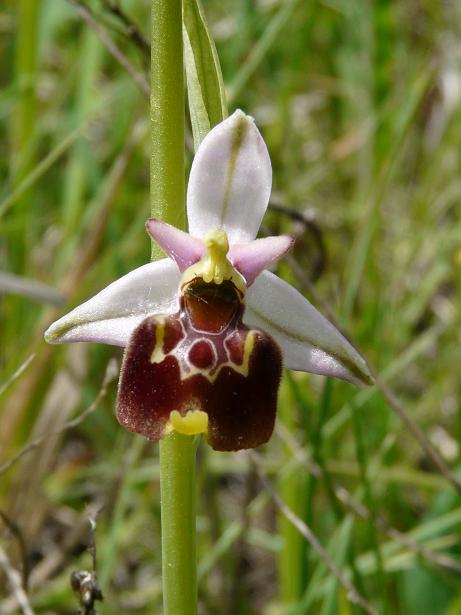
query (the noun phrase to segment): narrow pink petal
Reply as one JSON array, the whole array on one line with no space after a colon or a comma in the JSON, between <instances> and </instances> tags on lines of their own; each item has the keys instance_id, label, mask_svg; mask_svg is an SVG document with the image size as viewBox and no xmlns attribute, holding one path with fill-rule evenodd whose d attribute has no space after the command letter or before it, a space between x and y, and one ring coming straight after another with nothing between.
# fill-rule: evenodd
<instances>
[{"instance_id":1,"label":"narrow pink petal","mask_svg":"<svg viewBox=\"0 0 461 615\"><path fill-rule=\"evenodd\" d=\"M99 293L52 324L45 333L45 340L52 344L87 341L122 346L126 345L131 334L138 324L148 316L154 314L170 314L177 310L177 297L180 274L175 264L169 259L163 259L158 261L141 266L109 285Z\"/></svg>"},{"instance_id":2,"label":"narrow pink petal","mask_svg":"<svg viewBox=\"0 0 461 615\"><path fill-rule=\"evenodd\" d=\"M294 238L282 235L280 236L268 237L256 240L246 244L238 244L231 246L229 253L229 258L233 265L244 277L248 287L252 284L256 278L263 270L268 268L276 261L285 255L294 245Z\"/></svg>"},{"instance_id":3,"label":"narrow pink petal","mask_svg":"<svg viewBox=\"0 0 461 615\"><path fill-rule=\"evenodd\" d=\"M201 240L162 221L151 217L146 223L147 230L151 236L159 245L169 257L175 261L178 267L181 272L185 271L188 267L197 262L206 253L206 248Z\"/></svg>"},{"instance_id":4,"label":"narrow pink petal","mask_svg":"<svg viewBox=\"0 0 461 615\"><path fill-rule=\"evenodd\" d=\"M297 291L293 287L270 272L264 271L248 291L246 298L246 308L243 320L248 326L259 328L272 336L282 350L285 368L336 377L357 384L370 384L372 380L370 372L365 360L343 335L325 318Z\"/></svg>"}]
</instances>

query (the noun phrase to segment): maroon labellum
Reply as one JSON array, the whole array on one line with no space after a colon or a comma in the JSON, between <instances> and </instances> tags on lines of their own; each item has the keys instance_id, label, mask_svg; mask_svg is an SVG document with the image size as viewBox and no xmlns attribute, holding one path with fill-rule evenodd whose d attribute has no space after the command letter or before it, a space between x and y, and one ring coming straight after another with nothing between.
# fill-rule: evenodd
<instances>
[{"instance_id":1,"label":"maroon labellum","mask_svg":"<svg viewBox=\"0 0 461 615\"><path fill-rule=\"evenodd\" d=\"M255 447L267 441L273 430L282 363L281 352L270 336L261 331L247 328L242 322L243 307L241 293L231 281L205 283L202 278L195 278L183 289L179 310L174 316L149 316L135 329L128 343L122 369L117 406L118 421L128 430L139 433L152 440L159 440L172 428L185 433L198 433L204 431L211 446L217 450L227 451ZM174 419L174 411L184 418L183 422Z\"/></svg>"}]
</instances>

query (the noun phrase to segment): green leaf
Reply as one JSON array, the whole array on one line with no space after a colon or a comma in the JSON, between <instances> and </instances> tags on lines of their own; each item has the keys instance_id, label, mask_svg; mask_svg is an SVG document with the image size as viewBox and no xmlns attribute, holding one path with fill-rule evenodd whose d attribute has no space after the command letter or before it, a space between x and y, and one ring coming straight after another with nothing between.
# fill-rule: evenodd
<instances>
[{"instance_id":1,"label":"green leaf","mask_svg":"<svg viewBox=\"0 0 461 615\"><path fill-rule=\"evenodd\" d=\"M221 70L214 42L208 30L202 8L198 0L183 0L183 29L185 64L190 114L194 141L195 151L207 133L227 116L227 112L224 88Z\"/></svg>"}]
</instances>

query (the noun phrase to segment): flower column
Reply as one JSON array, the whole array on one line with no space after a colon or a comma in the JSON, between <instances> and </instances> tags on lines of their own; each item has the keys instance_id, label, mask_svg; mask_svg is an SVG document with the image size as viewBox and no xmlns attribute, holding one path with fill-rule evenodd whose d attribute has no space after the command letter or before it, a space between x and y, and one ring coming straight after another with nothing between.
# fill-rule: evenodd
<instances>
[{"instance_id":1,"label":"flower column","mask_svg":"<svg viewBox=\"0 0 461 615\"><path fill-rule=\"evenodd\" d=\"M182 33L182 0L152 0L151 78L151 215L181 228L184 226L185 196L184 173L184 89ZM197 612L195 500L195 466L196 438L173 432L160 443L160 469L164 614L169 615L193 615ZM152 260L157 259L162 253L153 243Z\"/></svg>"}]
</instances>

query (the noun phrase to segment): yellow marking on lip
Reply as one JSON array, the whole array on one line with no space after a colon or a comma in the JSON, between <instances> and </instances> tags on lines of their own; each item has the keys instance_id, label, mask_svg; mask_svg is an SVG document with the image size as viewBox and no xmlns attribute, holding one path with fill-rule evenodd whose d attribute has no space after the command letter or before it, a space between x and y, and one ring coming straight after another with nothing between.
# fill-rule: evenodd
<instances>
[{"instance_id":1,"label":"yellow marking on lip","mask_svg":"<svg viewBox=\"0 0 461 615\"><path fill-rule=\"evenodd\" d=\"M207 368L202 368L191 365L188 365L188 369L184 368L182 361L178 359L178 363L180 368L180 378L183 380L190 378L196 375L201 375L205 378L212 384L214 383L223 368L228 367L232 368L235 372L247 377L249 373L250 361L251 355L255 347L257 330L249 330L244 343L242 364L240 365L229 359L229 360L221 364L215 369L215 367Z\"/></svg>"},{"instance_id":2,"label":"yellow marking on lip","mask_svg":"<svg viewBox=\"0 0 461 615\"><path fill-rule=\"evenodd\" d=\"M163 351L164 340L165 336L165 319L161 317L157 317L156 327L155 334L155 344L150 359L150 363L161 363L166 357Z\"/></svg>"},{"instance_id":3,"label":"yellow marking on lip","mask_svg":"<svg viewBox=\"0 0 461 615\"><path fill-rule=\"evenodd\" d=\"M243 359L242 364L240 367L234 364L235 365L234 369L243 375L248 377L249 369L249 363L251 355L254 349L256 338L256 334L254 330L250 330L247 335L245 340L243 354Z\"/></svg>"},{"instance_id":4,"label":"yellow marking on lip","mask_svg":"<svg viewBox=\"0 0 461 615\"><path fill-rule=\"evenodd\" d=\"M207 433L208 429L208 416L203 410L190 410L183 416L176 410L170 411L169 421L172 428L176 431L185 435L194 435L202 433Z\"/></svg>"}]
</instances>

